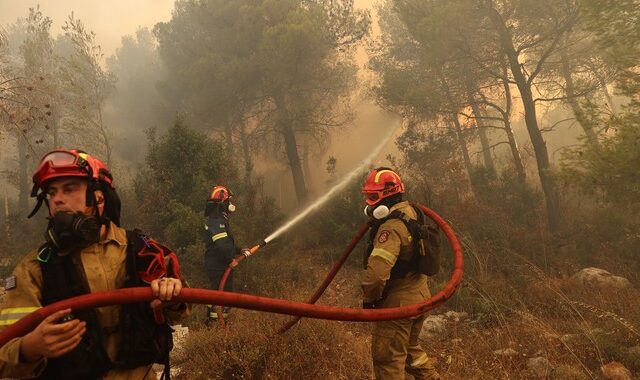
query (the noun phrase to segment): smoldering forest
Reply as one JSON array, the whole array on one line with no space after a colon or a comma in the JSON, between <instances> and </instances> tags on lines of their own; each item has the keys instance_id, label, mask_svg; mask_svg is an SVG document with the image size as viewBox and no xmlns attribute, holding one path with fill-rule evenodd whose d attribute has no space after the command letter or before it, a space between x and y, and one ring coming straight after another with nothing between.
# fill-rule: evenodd
<instances>
[{"instance_id":1,"label":"smoldering forest","mask_svg":"<svg viewBox=\"0 0 640 380\"><path fill-rule=\"evenodd\" d=\"M237 209L230 221L238 245L253 247L340 185L325 201L236 268L235 292L306 302L364 222L362 182L370 169L383 166L397 170L406 185L404 197L438 212L456 232L464 254L464 280L452 298L428 314L419 342L446 379L633 379L640 374L640 2L587 0L180 0L96 3L64 0L43 3L1 0L0 15L0 278L8 277L19 260L44 242L47 208L27 220L34 205L32 174L44 154L55 148L81 149L103 160L111 168L122 203L123 226L139 228L174 249L191 288L211 288L204 267L203 213L209 191L216 184L230 187ZM372 379L370 324L305 318L284 335L276 331L290 316L234 308L228 329L205 327L205 306L197 305L184 325L190 330L171 355L176 379ZM360 242L317 304L361 308L362 260L367 238ZM445 246L440 272L428 280L432 295L445 287L453 271L453 251Z\"/></svg>"}]
</instances>

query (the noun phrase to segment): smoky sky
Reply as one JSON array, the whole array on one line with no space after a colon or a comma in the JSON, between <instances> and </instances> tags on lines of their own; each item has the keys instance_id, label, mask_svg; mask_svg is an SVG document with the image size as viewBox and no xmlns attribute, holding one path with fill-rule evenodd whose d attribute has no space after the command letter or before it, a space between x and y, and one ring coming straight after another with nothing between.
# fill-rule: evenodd
<instances>
[{"instance_id":1,"label":"smoky sky","mask_svg":"<svg viewBox=\"0 0 640 380\"><path fill-rule=\"evenodd\" d=\"M51 18L53 22L52 29L53 36L61 33L61 27L71 12L84 23L87 29L95 32L97 41L102 46L105 56L111 55L120 45L122 36L134 34L139 27L146 27L151 28L158 22L169 21L175 0L111 0L107 1L97 0L0 0L0 25L6 28L20 17L25 18L28 14L28 9L39 5L43 14Z\"/></svg>"},{"instance_id":2,"label":"smoky sky","mask_svg":"<svg viewBox=\"0 0 640 380\"><path fill-rule=\"evenodd\" d=\"M87 28L95 32L97 41L101 46L106 57L111 55L120 45L122 36L133 35L139 27L145 27L152 28L157 22L165 22L170 20L175 0L39 0L0 0L0 26L6 27L15 22L18 17L27 17L29 8L39 5L44 15L49 17L53 20L52 34L56 35L61 32L61 26L70 14L74 12L75 17L82 20ZM375 0L356 0L355 5L359 8L372 8Z\"/></svg>"},{"instance_id":3,"label":"smoky sky","mask_svg":"<svg viewBox=\"0 0 640 380\"><path fill-rule=\"evenodd\" d=\"M121 45L123 36L134 36L139 27L151 29L159 22L167 22L171 19L175 0L34 0L0 0L0 25L6 29L20 18L25 18L29 12L29 8L40 6L41 12L52 20L51 33L54 37L62 33L61 27L72 12L75 18L83 22L87 30L94 31L96 42L102 47L103 57L103 67L106 67L106 59L114 54ZM379 139L391 125L386 125L371 107L357 109L358 119L348 128L336 133L328 150L320 157L314 157L312 170L315 174L313 180L317 183L323 183L325 172L325 162L330 157L338 158L336 173L341 176L367 156L371 148L379 143ZM151 119L146 123L134 127L126 123L126 117L114 117L122 110L114 109L111 99L106 106L106 122L114 140L116 146L123 145L123 149L115 148L114 153L117 161L140 162L144 157L144 149L131 149L132 143L147 140L143 131L152 124ZM374 0L355 0L356 8L369 9L375 21ZM394 143L389 143L374 164L386 164L385 155L395 152ZM356 61L361 68L365 68L367 57L362 47L356 52ZM373 26L373 34L377 34L377 27ZM170 123L159 127L164 130ZM287 173L286 168L282 168L283 173ZM152 106L151 102L146 106Z\"/></svg>"}]
</instances>

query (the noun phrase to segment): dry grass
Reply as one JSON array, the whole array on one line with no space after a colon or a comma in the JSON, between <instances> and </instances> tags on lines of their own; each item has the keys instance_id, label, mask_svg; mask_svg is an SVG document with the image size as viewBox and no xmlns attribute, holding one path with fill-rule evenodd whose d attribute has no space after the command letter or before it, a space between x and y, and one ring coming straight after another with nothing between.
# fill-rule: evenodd
<instances>
[{"instance_id":1,"label":"dry grass","mask_svg":"<svg viewBox=\"0 0 640 380\"><path fill-rule=\"evenodd\" d=\"M201 328L192 330L183 350L185 354L174 361L181 369L183 379L328 379L367 379L371 370L367 360L369 347L367 333L353 331L348 324L305 320L284 335L275 335L277 330L288 318L243 310L234 310L229 329L211 328Z\"/></svg>"},{"instance_id":2,"label":"dry grass","mask_svg":"<svg viewBox=\"0 0 640 380\"><path fill-rule=\"evenodd\" d=\"M552 276L513 252L512 260L499 271L491 270L491 261L482 257L483 247L468 239L464 246L473 248L473 257L467 256L469 263L477 268L466 275L464 285L439 313L449 310L466 311L470 317L459 322L449 322L445 333L422 342L423 347L436 361L437 368L447 379L528 379L537 377L527 366L527 359L540 356L547 358L554 369L547 378L601 379L600 366L614 360L622 363L640 377L640 359L630 354L628 348L640 345L640 290L633 288L620 291L606 291L576 287L569 278L557 275ZM283 336L274 336L275 332L289 317L234 309L229 330L207 329L200 324L205 315L199 310L191 324L191 333L186 344L186 354L173 362L183 370L180 379L372 379L369 348L369 326L365 324L304 320ZM292 251L254 257L238 270L238 283L242 292L303 301L313 292L331 266L327 251ZM359 257L355 257L340 273L319 303L355 307L359 304ZM496 355L494 350L514 349L517 353L510 356ZM445 280L439 276L432 290L438 290Z\"/></svg>"}]
</instances>

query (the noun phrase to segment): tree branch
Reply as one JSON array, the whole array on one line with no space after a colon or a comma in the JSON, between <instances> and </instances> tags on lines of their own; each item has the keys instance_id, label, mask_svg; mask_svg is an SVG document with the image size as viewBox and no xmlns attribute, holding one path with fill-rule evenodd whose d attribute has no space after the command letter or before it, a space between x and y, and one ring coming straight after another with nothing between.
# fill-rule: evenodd
<instances>
[{"instance_id":1,"label":"tree branch","mask_svg":"<svg viewBox=\"0 0 640 380\"><path fill-rule=\"evenodd\" d=\"M563 34L573 26L577 19L575 12L566 23L562 27L557 29L555 36L550 46L543 53L538 61L534 70L529 76L526 83L530 85L537 76L541 71L544 63L549 56L553 53L560 41L563 36Z\"/></svg>"}]
</instances>

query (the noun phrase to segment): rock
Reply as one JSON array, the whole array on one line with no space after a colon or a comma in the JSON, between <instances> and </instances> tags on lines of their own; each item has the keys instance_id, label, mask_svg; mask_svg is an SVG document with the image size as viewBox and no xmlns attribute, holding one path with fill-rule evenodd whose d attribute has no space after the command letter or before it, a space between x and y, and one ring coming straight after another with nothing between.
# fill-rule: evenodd
<instances>
[{"instance_id":1,"label":"rock","mask_svg":"<svg viewBox=\"0 0 640 380\"><path fill-rule=\"evenodd\" d=\"M551 378L557 380L585 380L589 377L580 369L573 367L569 365L561 365L555 368L554 368L550 377Z\"/></svg>"},{"instance_id":2,"label":"rock","mask_svg":"<svg viewBox=\"0 0 640 380\"><path fill-rule=\"evenodd\" d=\"M468 313L464 312L457 312L452 310L444 313L447 319L452 320L455 322L459 322L460 320L465 319L468 317Z\"/></svg>"},{"instance_id":3,"label":"rock","mask_svg":"<svg viewBox=\"0 0 640 380\"><path fill-rule=\"evenodd\" d=\"M505 349L501 349L493 351L493 354L499 356L514 356L518 355L518 352L515 350L511 348L507 348Z\"/></svg>"},{"instance_id":4,"label":"rock","mask_svg":"<svg viewBox=\"0 0 640 380\"><path fill-rule=\"evenodd\" d=\"M631 373L623 364L614 361L600 367L603 374L606 379L615 380L632 380Z\"/></svg>"},{"instance_id":5,"label":"rock","mask_svg":"<svg viewBox=\"0 0 640 380\"><path fill-rule=\"evenodd\" d=\"M440 334L444 333L445 329L446 320L445 316L441 315L429 315L425 320L421 331L420 338L424 339L428 339Z\"/></svg>"},{"instance_id":6,"label":"rock","mask_svg":"<svg viewBox=\"0 0 640 380\"><path fill-rule=\"evenodd\" d=\"M590 267L591 268L585 268L575 274L572 278L574 282L583 286L599 288L620 289L632 287L628 279L619 276L615 276L609 272L603 269Z\"/></svg>"},{"instance_id":7,"label":"rock","mask_svg":"<svg viewBox=\"0 0 640 380\"><path fill-rule=\"evenodd\" d=\"M183 343L186 338L189 331L189 328L179 324L177 325L173 325L172 327L174 331L173 332L173 337L174 349L181 349Z\"/></svg>"},{"instance_id":8,"label":"rock","mask_svg":"<svg viewBox=\"0 0 640 380\"><path fill-rule=\"evenodd\" d=\"M162 378L162 373L164 369L164 365L156 364L153 365L153 369L156 373L156 376L157 380L161 380ZM172 365L170 369L170 376L173 378L178 377L182 373L181 369Z\"/></svg>"},{"instance_id":9,"label":"rock","mask_svg":"<svg viewBox=\"0 0 640 380\"><path fill-rule=\"evenodd\" d=\"M464 312L448 311L443 314L436 314L427 316L424 322L422 330L420 336L421 339L428 339L441 334L445 332L446 328L446 324L452 322L456 323L464 319L468 319L468 313Z\"/></svg>"},{"instance_id":10,"label":"rock","mask_svg":"<svg viewBox=\"0 0 640 380\"><path fill-rule=\"evenodd\" d=\"M531 358L527 360L527 367L538 377L547 378L550 374L553 369L548 359L539 356L537 357Z\"/></svg>"}]
</instances>

